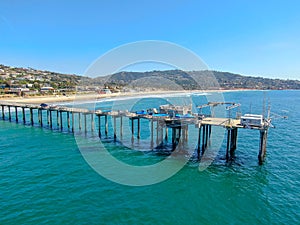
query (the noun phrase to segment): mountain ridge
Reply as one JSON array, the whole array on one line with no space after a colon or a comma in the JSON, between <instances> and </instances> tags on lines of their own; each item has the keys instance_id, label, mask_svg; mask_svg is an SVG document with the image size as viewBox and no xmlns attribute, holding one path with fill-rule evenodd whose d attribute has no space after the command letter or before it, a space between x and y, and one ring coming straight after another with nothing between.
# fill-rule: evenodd
<instances>
[{"instance_id":1,"label":"mountain ridge","mask_svg":"<svg viewBox=\"0 0 300 225\"><path fill-rule=\"evenodd\" d=\"M162 71L155 71L138 72L133 72L123 71L110 75L94 78L94 82L108 86L124 86L134 84L134 86L139 85L143 86L143 82L136 82L143 79L152 77L153 84L154 88L157 83L156 79L163 79L170 82L165 83L181 86L184 90L207 89L238 89L242 88L249 89L296 89L300 89L300 81L297 80L264 78L264 77L245 76L234 73L210 70L196 71L167 70ZM149 84L148 80L147 84Z\"/></svg>"},{"instance_id":2,"label":"mountain ridge","mask_svg":"<svg viewBox=\"0 0 300 225\"><path fill-rule=\"evenodd\" d=\"M211 70L195 71L169 70L156 70L143 72L123 71L109 75L93 78L72 74L65 74L43 70L39 70L31 68L13 67L7 66L0 64L0 84L3 86L11 84L15 86L28 84L32 84L32 88L38 88L44 86L53 86L58 89L63 88L74 88L77 86L106 86L115 89L127 88L132 89L138 88L143 89L182 89L186 90L207 89L273 89L277 90L284 89L300 89L300 80L263 78L265 77L246 76L235 73Z\"/></svg>"}]
</instances>

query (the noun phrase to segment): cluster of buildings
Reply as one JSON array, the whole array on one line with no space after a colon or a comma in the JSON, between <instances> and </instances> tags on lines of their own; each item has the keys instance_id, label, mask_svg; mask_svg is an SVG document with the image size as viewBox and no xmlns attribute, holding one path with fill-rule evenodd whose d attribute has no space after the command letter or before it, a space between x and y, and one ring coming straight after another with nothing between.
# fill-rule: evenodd
<instances>
[{"instance_id":1,"label":"cluster of buildings","mask_svg":"<svg viewBox=\"0 0 300 225\"><path fill-rule=\"evenodd\" d=\"M35 95L48 93L66 92L75 91L75 86L78 81L75 75L63 75L47 71L40 70L36 70L31 68L19 68L1 65L0 66L0 94L11 94L20 96L29 95Z\"/></svg>"}]
</instances>

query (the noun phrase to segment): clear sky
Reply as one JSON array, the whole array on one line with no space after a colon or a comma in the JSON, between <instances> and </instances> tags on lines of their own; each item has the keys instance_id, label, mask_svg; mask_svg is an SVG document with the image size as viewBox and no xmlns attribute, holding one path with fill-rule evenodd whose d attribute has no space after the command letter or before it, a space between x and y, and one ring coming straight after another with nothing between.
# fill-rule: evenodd
<instances>
[{"instance_id":1,"label":"clear sky","mask_svg":"<svg viewBox=\"0 0 300 225\"><path fill-rule=\"evenodd\" d=\"M287 0L283 1L275 0L250 0L219 0L193 1L185 0L145 1L141 0L133 1L118 1L42 0L0 0L0 64L28 67L70 73L83 74L86 69L93 61L106 52L120 45L130 42L145 40L160 40L174 42L191 50L201 57L210 69L233 72L249 75L293 79L300 79L300 1Z\"/></svg>"}]
</instances>

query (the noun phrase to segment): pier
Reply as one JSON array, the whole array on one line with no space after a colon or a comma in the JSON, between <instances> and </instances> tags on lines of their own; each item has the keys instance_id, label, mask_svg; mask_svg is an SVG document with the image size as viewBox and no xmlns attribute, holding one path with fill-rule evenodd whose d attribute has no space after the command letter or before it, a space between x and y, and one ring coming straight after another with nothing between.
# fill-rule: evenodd
<instances>
[{"instance_id":1,"label":"pier","mask_svg":"<svg viewBox=\"0 0 300 225\"><path fill-rule=\"evenodd\" d=\"M86 134L89 132L96 133L100 139L107 138L111 129L113 132L112 136L114 141L123 139L124 134L123 130L124 120L126 117L131 124L131 142L141 139L141 120L148 120L150 124L150 138L149 149L163 147L165 142L170 142L173 151L179 146L183 146L188 142L189 132L189 127L192 126L198 130L197 139L195 150L199 161L211 143L212 127L216 126L226 129L227 138L226 141L226 161L233 159L237 145L238 129L245 129L259 131L259 139L258 160L260 164L265 160L266 152L268 130L270 126L270 120L263 118L263 116L247 114L244 117L237 113L236 119L231 117L231 110L240 106L241 104L221 102L211 102L197 107L199 111L198 113L191 113L191 107L166 105L160 107L160 111L155 110L151 110L136 112L121 111L101 110L91 110L79 108L60 106L49 106L45 104L38 105L32 104L26 104L6 103L0 103L0 107L2 120L6 120L24 124L63 131L67 131L74 134L77 131ZM229 115L227 118L220 118L214 117L214 107L220 105L225 105ZM211 115L203 115L202 110L207 107L211 107Z\"/></svg>"}]
</instances>

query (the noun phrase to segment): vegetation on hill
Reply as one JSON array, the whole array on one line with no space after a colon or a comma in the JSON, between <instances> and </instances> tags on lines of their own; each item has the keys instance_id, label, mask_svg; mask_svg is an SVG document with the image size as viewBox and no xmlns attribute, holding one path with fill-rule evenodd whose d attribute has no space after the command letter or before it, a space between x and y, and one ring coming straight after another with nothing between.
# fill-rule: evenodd
<instances>
[{"instance_id":1,"label":"vegetation on hill","mask_svg":"<svg viewBox=\"0 0 300 225\"><path fill-rule=\"evenodd\" d=\"M28 88L31 90L37 90L43 87L52 87L55 89L64 89L73 88L80 83L81 79L85 79L85 77L80 76L72 74L64 74L48 71L32 69L33 68L22 68L6 66L0 64L0 86L8 88Z\"/></svg>"},{"instance_id":2,"label":"vegetation on hill","mask_svg":"<svg viewBox=\"0 0 300 225\"><path fill-rule=\"evenodd\" d=\"M26 88L32 91L38 91L45 87L51 87L55 90L60 91L74 91L76 87L80 91L96 91L104 87L107 87L113 90L118 91L139 90L137 91L150 90L186 90L209 89L296 89L300 89L300 81L296 80L292 80L274 79L258 77L244 76L227 72L211 71L189 71L187 72L179 70L154 71L146 72L121 72L110 75L94 78L85 77L72 74L65 74L28 68L19 68L0 65L0 85L2 89L11 90L14 88Z\"/></svg>"},{"instance_id":3,"label":"vegetation on hill","mask_svg":"<svg viewBox=\"0 0 300 225\"><path fill-rule=\"evenodd\" d=\"M169 89L180 88L185 90L208 89L242 89L240 88L249 89L300 89L300 81L296 80L292 80L274 79L259 77L244 76L227 72L211 71L191 71L187 72L178 70L169 70L165 71L137 72L121 72L108 76L95 78L92 82L99 84L104 84L107 86L124 86L143 87L145 86L150 88L160 86L158 87L166 86L163 88Z\"/></svg>"}]
</instances>

